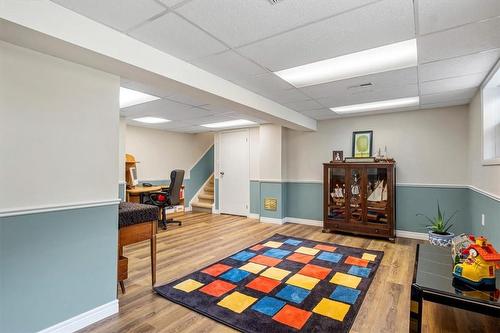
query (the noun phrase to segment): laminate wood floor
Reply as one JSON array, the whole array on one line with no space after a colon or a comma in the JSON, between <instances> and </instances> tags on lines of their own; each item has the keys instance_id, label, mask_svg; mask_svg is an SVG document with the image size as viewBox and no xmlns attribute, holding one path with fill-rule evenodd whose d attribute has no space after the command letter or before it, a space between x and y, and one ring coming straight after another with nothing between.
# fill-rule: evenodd
<instances>
[{"instance_id":1,"label":"laminate wood floor","mask_svg":"<svg viewBox=\"0 0 500 333\"><path fill-rule=\"evenodd\" d=\"M169 230L160 232L157 237L157 285L162 285L224 258L229 255L271 236L276 233L374 250L384 251L385 255L356 318L351 332L408 332L410 299L410 287L412 278L416 245L419 241L400 238L395 243L352 236L322 233L320 227L292 224L279 225L267 224L243 217L197 213L191 213L179 218L184 224L180 226L169 225ZM119 313L84 329L80 332L194 332L198 333L211 332L223 333L235 331L197 313L167 300L152 292L150 282L150 262L148 241L125 247L124 253L129 259L129 278L125 281L126 294L119 293Z\"/></svg>"}]
</instances>

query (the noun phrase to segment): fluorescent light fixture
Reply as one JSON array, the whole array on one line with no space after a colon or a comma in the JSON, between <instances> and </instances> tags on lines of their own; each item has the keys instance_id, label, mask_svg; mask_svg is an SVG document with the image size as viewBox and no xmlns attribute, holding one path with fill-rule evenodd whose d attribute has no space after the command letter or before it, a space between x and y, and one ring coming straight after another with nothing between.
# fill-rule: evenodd
<instances>
[{"instance_id":1,"label":"fluorescent light fixture","mask_svg":"<svg viewBox=\"0 0 500 333\"><path fill-rule=\"evenodd\" d=\"M415 106L419 105L419 96L415 97L404 98L389 100L360 104L329 108L333 111L339 114L344 114L362 112L382 110L404 107Z\"/></svg>"},{"instance_id":2,"label":"fluorescent light fixture","mask_svg":"<svg viewBox=\"0 0 500 333\"><path fill-rule=\"evenodd\" d=\"M149 124L158 124L163 123L170 122L170 120L162 118L156 117L148 117L150 116L146 117L135 118L132 120L136 121Z\"/></svg>"},{"instance_id":3,"label":"fluorescent light fixture","mask_svg":"<svg viewBox=\"0 0 500 333\"><path fill-rule=\"evenodd\" d=\"M383 72L417 66L417 48L416 39L413 39L396 43L362 51L338 57L320 61L296 67L275 72L276 75L298 88L313 85Z\"/></svg>"},{"instance_id":4,"label":"fluorescent light fixture","mask_svg":"<svg viewBox=\"0 0 500 333\"><path fill-rule=\"evenodd\" d=\"M253 125L257 123L248 120L242 119L237 119L239 120L234 120L221 122L215 123L205 124L201 125L201 126L209 128L222 128L231 127L244 126Z\"/></svg>"},{"instance_id":5,"label":"fluorescent light fixture","mask_svg":"<svg viewBox=\"0 0 500 333\"><path fill-rule=\"evenodd\" d=\"M161 99L158 97L154 96L137 91L121 87L120 88L120 108L123 108L156 100Z\"/></svg>"}]
</instances>

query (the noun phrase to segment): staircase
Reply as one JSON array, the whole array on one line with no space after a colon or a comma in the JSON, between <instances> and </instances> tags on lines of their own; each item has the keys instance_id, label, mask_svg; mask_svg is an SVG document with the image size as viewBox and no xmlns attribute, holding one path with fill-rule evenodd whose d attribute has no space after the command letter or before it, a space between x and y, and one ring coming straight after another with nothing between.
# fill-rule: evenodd
<instances>
[{"instance_id":1,"label":"staircase","mask_svg":"<svg viewBox=\"0 0 500 333\"><path fill-rule=\"evenodd\" d=\"M214 202L214 176L212 175L208 181L204 186L203 190L198 193L196 200L191 203L192 211L195 212L201 212L212 213L212 209Z\"/></svg>"}]
</instances>

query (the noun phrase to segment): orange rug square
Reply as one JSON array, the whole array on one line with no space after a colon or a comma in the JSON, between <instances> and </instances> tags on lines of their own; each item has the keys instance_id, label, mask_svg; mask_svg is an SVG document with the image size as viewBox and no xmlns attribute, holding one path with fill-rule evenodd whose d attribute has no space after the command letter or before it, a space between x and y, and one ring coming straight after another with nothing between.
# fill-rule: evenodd
<instances>
[{"instance_id":1,"label":"orange rug square","mask_svg":"<svg viewBox=\"0 0 500 333\"><path fill-rule=\"evenodd\" d=\"M345 261L346 264L359 266L363 267L367 267L369 262L370 261L366 260L350 256L349 255Z\"/></svg>"},{"instance_id":2,"label":"orange rug square","mask_svg":"<svg viewBox=\"0 0 500 333\"><path fill-rule=\"evenodd\" d=\"M326 278L328 275L332 270L327 268L311 264L307 264L297 273L303 275L316 278L321 280Z\"/></svg>"},{"instance_id":3,"label":"orange rug square","mask_svg":"<svg viewBox=\"0 0 500 333\"><path fill-rule=\"evenodd\" d=\"M279 322L299 330L301 329L312 314L311 312L300 309L287 304L272 318Z\"/></svg>"},{"instance_id":4,"label":"orange rug square","mask_svg":"<svg viewBox=\"0 0 500 333\"><path fill-rule=\"evenodd\" d=\"M215 277L227 271L233 267L227 265L221 264L215 264L201 271L202 272Z\"/></svg>"},{"instance_id":5,"label":"orange rug square","mask_svg":"<svg viewBox=\"0 0 500 333\"><path fill-rule=\"evenodd\" d=\"M220 280L216 280L212 282L199 289L199 291L212 296L217 297L221 296L231 290L237 287L236 286L236 285Z\"/></svg>"},{"instance_id":6,"label":"orange rug square","mask_svg":"<svg viewBox=\"0 0 500 333\"><path fill-rule=\"evenodd\" d=\"M250 259L250 261L256 263L268 266L274 266L282 262L282 260L280 259L270 257L262 255L258 255Z\"/></svg>"},{"instance_id":7,"label":"orange rug square","mask_svg":"<svg viewBox=\"0 0 500 333\"><path fill-rule=\"evenodd\" d=\"M318 249L323 251L332 252L333 252L338 248L334 246L331 246L319 244L315 246L314 245L314 249Z\"/></svg>"},{"instance_id":8,"label":"orange rug square","mask_svg":"<svg viewBox=\"0 0 500 333\"><path fill-rule=\"evenodd\" d=\"M246 287L249 288L265 293L269 293L270 292L281 283L280 281L265 277L259 276L247 284Z\"/></svg>"},{"instance_id":9,"label":"orange rug square","mask_svg":"<svg viewBox=\"0 0 500 333\"><path fill-rule=\"evenodd\" d=\"M305 264L309 263L313 258L314 260L314 256L298 253L293 253L293 254L287 257L286 259L289 260Z\"/></svg>"},{"instance_id":10,"label":"orange rug square","mask_svg":"<svg viewBox=\"0 0 500 333\"><path fill-rule=\"evenodd\" d=\"M264 246L260 244L258 244L250 248L251 250L255 251L259 251L264 248Z\"/></svg>"}]
</instances>

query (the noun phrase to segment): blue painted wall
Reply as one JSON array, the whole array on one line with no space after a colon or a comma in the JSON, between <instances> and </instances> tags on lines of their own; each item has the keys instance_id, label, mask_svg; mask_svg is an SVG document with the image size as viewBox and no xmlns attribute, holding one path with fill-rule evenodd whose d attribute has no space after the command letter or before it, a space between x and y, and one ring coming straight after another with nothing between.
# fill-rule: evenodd
<instances>
[{"instance_id":1,"label":"blue painted wall","mask_svg":"<svg viewBox=\"0 0 500 333\"><path fill-rule=\"evenodd\" d=\"M250 181L250 213L255 214L260 214L260 206L261 208L260 201L260 182L258 181Z\"/></svg>"},{"instance_id":2,"label":"blue painted wall","mask_svg":"<svg viewBox=\"0 0 500 333\"><path fill-rule=\"evenodd\" d=\"M260 216L270 218L281 219L285 217L286 211L286 205L284 200L286 196L285 190L286 184L277 182L260 182L260 201L258 205L260 206ZM264 210L264 199L268 197L277 199L277 211ZM255 205L250 204L251 207Z\"/></svg>"},{"instance_id":3,"label":"blue painted wall","mask_svg":"<svg viewBox=\"0 0 500 333\"><path fill-rule=\"evenodd\" d=\"M470 190L469 199L469 217L471 225L472 233L476 235L482 235L487 237L491 243L495 246L497 250L500 249L500 201L491 198L487 196L472 190ZM485 226L481 226L481 214L485 214Z\"/></svg>"},{"instance_id":4,"label":"blue painted wall","mask_svg":"<svg viewBox=\"0 0 500 333\"><path fill-rule=\"evenodd\" d=\"M301 219L323 220L323 185L320 183L286 183L287 189L287 197L286 195L287 208L286 217L303 218Z\"/></svg>"},{"instance_id":5,"label":"blue painted wall","mask_svg":"<svg viewBox=\"0 0 500 333\"><path fill-rule=\"evenodd\" d=\"M115 205L0 218L0 265L1 269L0 301L2 316L0 323L0 332L16 333L21 332L36 332L107 303L116 300L118 209Z\"/></svg>"},{"instance_id":6,"label":"blue painted wall","mask_svg":"<svg viewBox=\"0 0 500 333\"><path fill-rule=\"evenodd\" d=\"M191 170L190 173L190 179L184 183L185 187L185 205L189 205L189 203L194 196L214 171L214 146L212 146L203 156Z\"/></svg>"}]
</instances>

